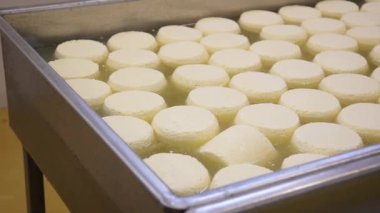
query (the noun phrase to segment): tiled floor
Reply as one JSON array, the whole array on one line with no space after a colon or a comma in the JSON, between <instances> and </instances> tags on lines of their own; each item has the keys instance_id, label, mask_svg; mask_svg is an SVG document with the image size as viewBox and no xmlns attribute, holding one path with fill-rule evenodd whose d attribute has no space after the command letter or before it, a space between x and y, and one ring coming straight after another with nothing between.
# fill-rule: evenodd
<instances>
[{"instance_id":1,"label":"tiled floor","mask_svg":"<svg viewBox=\"0 0 380 213\"><path fill-rule=\"evenodd\" d=\"M22 149L19 141L8 125L8 118L6 109L2 108L0 111L0 212L19 213L26 212L25 189L23 165ZM64 213L69 212L67 208L49 183L45 179L45 188L46 210L47 213Z\"/></svg>"}]
</instances>

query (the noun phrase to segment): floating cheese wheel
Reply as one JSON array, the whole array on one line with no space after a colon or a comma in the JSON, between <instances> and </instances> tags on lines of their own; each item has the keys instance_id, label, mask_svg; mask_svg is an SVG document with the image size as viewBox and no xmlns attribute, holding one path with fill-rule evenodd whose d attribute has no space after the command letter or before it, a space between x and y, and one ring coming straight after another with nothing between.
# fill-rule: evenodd
<instances>
[{"instance_id":1,"label":"floating cheese wheel","mask_svg":"<svg viewBox=\"0 0 380 213\"><path fill-rule=\"evenodd\" d=\"M334 0L332 1L322 1L316 4L316 8L321 11L322 15L322 16L326 17L335 18L339 19L340 18L345 14L352 12L360 11L359 10L359 8L355 3L347 1L340 1Z\"/></svg>"},{"instance_id":2,"label":"floating cheese wheel","mask_svg":"<svg viewBox=\"0 0 380 213\"><path fill-rule=\"evenodd\" d=\"M351 37L357 41L359 45L360 49L363 53L366 53L372 50L376 45L380 44L380 24L379 26L369 27L359 27L353 28L347 31L347 35ZM379 18L380 21L380 15L378 18Z\"/></svg>"},{"instance_id":3,"label":"floating cheese wheel","mask_svg":"<svg viewBox=\"0 0 380 213\"><path fill-rule=\"evenodd\" d=\"M157 33L156 38L160 45L164 45L169 43L185 41L199 41L202 37L202 32L196 29L184 26L176 25L168 25L170 26L165 26L160 28Z\"/></svg>"},{"instance_id":4,"label":"floating cheese wheel","mask_svg":"<svg viewBox=\"0 0 380 213\"><path fill-rule=\"evenodd\" d=\"M306 124L300 127L295 131L291 141L291 144L297 152L302 153L312 153L326 155L334 155L339 153L348 151L362 147L363 145L361 137L354 131L344 126L336 124L330 123L318 122Z\"/></svg>"},{"instance_id":5,"label":"floating cheese wheel","mask_svg":"<svg viewBox=\"0 0 380 213\"><path fill-rule=\"evenodd\" d=\"M103 103L107 96L111 95L111 88L105 83L101 81L92 79L72 79L66 81L78 94L80 96L95 110L99 110L103 104Z\"/></svg>"},{"instance_id":6,"label":"floating cheese wheel","mask_svg":"<svg viewBox=\"0 0 380 213\"><path fill-rule=\"evenodd\" d=\"M302 23L304 21L310 19L318 18L321 17L321 12L318 10L312 7L305 6L299 5L289 5L291 6L286 6L282 7L279 9L279 13L282 17L286 24L294 24L298 25Z\"/></svg>"},{"instance_id":7,"label":"floating cheese wheel","mask_svg":"<svg viewBox=\"0 0 380 213\"><path fill-rule=\"evenodd\" d=\"M219 130L218 122L215 116L208 110L194 106L174 106L161 111L153 118L152 124L159 142L165 144L169 147L177 148L181 150L191 150L205 143L218 134Z\"/></svg>"},{"instance_id":8,"label":"floating cheese wheel","mask_svg":"<svg viewBox=\"0 0 380 213\"><path fill-rule=\"evenodd\" d=\"M131 67L142 67L151 68L155 69L159 67L160 63L160 59L158 57L154 52L146 50L140 49L120 49L122 50L117 50L109 54L106 64L108 71L112 72L122 68Z\"/></svg>"},{"instance_id":9,"label":"floating cheese wheel","mask_svg":"<svg viewBox=\"0 0 380 213\"><path fill-rule=\"evenodd\" d=\"M159 153L153 155L148 158L144 159L144 161L156 174L173 192L175 194L181 196L186 196L191 195L202 192L209 186L210 178L207 170L196 158L186 155L174 153Z\"/></svg>"},{"instance_id":10,"label":"floating cheese wheel","mask_svg":"<svg viewBox=\"0 0 380 213\"><path fill-rule=\"evenodd\" d=\"M340 103L336 97L326 92L314 89L295 89L285 92L281 97L279 103L280 104L289 108L295 111L298 115L302 123L315 122L334 122L336 117L341 109Z\"/></svg>"},{"instance_id":11,"label":"floating cheese wheel","mask_svg":"<svg viewBox=\"0 0 380 213\"><path fill-rule=\"evenodd\" d=\"M380 95L380 84L375 80L369 77L363 75L355 74L337 74L326 77L322 80L319 86L319 89L330 93L337 97L343 107L351 104L363 102L376 102Z\"/></svg>"},{"instance_id":12,"label":"floating cheese wheel","mask_svg":"<svg viewBox=\"0 0 380 213\"><path fill-rule=\"evenodd\" d=\"M372 72L371 77L372 78L379 82L380 84L380 67L377 68Z\"/></svg>"},{"instance_id":13,"label":"floating cheese wheel","mask_svg":"<svg viewBox=\"0 0 380 213\"><path fill-rule=\"evenodd\" d=\"M351 51L355 52L359 49L358 44L358 42L354 39L348 36L339 34L334 34L329 33L325 34L318 34L311 37L310 38L307 42L306 46L307 50L311 55L315 55L324 51L332 50ZM340 60L344 60L344 57L343 59Z\"/></svg>"},{"instance_id":14,"label":"floating cheese wheel","mask_svg":"<svg viewBox=\"0 0 380 213\"><path fill-rule=\"evenodd\" d=\"M80 40L72 40L64 42L58 45L55 51L55 58L59 59L64 58L79 58L91 60L95 62L96 63L100 63L104 62L107 57L108 53L107 47L103 44L97 41L91 40L82 39Z\"/></svg>"},{"instance_id":15,"label":"floating cheese wheel","mask_svg":"<svg viewBox=\"0 0 380 213\"><path fill-rule=\"evenodd\" d=\"M348 28L361 27L375 26L379 26L380 24L380 15L374 12L350 12L352 13L348 13L342 16L341 20L345 23Z\"/></svg>"},{"instance_id":16,"label":"floating cheese wheel","mask_svg":"<svg viewBox=\"0 0 380 213\"><path fill-rule=\"evenodd\" d=\"M208 53L213 53L220 50L225 49L237 48L240 49L248 49L250 45L247 37L244 36L239 34L225 33L219 33L217 34L213 34L206 36L205 37L201 39L200 43L205 46L205 48L210 52Z\"/></svg>"},{"instance_id":17,"label":"floating cheese wheel","mask_svg":"<svg viewBox=\"0 0 380 213\"><path fill-rule=\"evenodd\" d=\"M115 34L108 39L107 43L107 47L108 47L110 51L114 51L122 49L143 49L152 51L156 51L158 46L156 41L154 37L150 34L145 32L135 31L129 31L127 32L122 32Z\"/></svg>"},{"instance_id":18,"label":"floating cheese wheel","mask_svg":"<svg viewBox=\"0 0 380 213\"><path fill-rule=\"evenodd\" d=\"M159 95L153 92L134 90L125 91L113 94L109 96L105 99L103 109L103 113L107 115L127 115L136 117L150 122L154 116L156 114L163 109L167 107L164 99Z\"/></svg>"},{"instance_id":19,"label":"floating cheese wheel","mask_svg":"<svg viewBox=\"0 0 380 213\"><path fill-rule=\"evenodd\" d=\"M240 33L240 28L238 24L234 21L230 19L219 17L206 17L208 18L203 18L197 21L195 25L195 28L203 33L203 35L207 35L217 33L233 33L237 34Z\"/></svg>"},{"instance_id":20,"label":"floating cheese wheel","mask_svg":"<svg viewBox=\"0 0 380 213\"><path fill-rule=\"evenodd\" d=\"M111 87L113 91L118 92L126 90L140 90L149 91L161 94L166 87L167 83L165 77L162 73L156 70L150 68L136 67L129 67L127 68L119 69L113 73L109 76L108 83Z\"/></svg>"},{"instance_id":21,"label":"floating cheese wheel","mask_svg":"<svg viewBox=\"0 0 380 213\"><path fill-rule=\"evenodd\" d=\"M380 44L377 45L373 48L369 54L369 59L372 64L372 65L380 67Z\"/></svg>"},{"instance_id":22,"label":"floating cheese wheel","mask_svg":"<svg viewBox=\"0 0 380 213\"><path fill-rule=\"evenodd\" d=\"M272 171L264 167L254 165L250 164L235 164L237 165L232 165L224 168L218 171L214 176L211 182L210 187L211 189L221 187L230 184L245 180L272 172Z\"/></svg>"},{"instance_id":23,"label":"floating cheese wheel","mask_svg":"<svg viewBox=\"0 0 380 213\"><path fill-rule=\"evenodd\" d=\"M248 32L259 33L263 27L273 25L283 24L283 20L281 16L275 12L262 10L250 10L252 11L247 11L241 14L239 19L239 23L242 29Z\"/></svg>"},{"instance_id":24,"label":"floating cheese wheel","mask_svg":"<svg viewBox=\"0 0 380 213\"><path fill-rule=\"evenodd\" d=\"M297 59L289 59L280 61L273 65L270 71L271 74L276 75L283 79L286 83L288 87L292 89L295 88L317 88L320 81L324 78L324 73L322 69L318 64L303 60Z\"/></svg>"},{"instance_id":25,"label":"floating cheese wheel","mask_svg":"<svg viewBox=\"0 0 380 213\"><path fill-rule=\"evenodd\" d=\"M288 143L294 131L299 125L300 123L298 115L292 110L286 107L280 105L274 104L256 104L254 105L246 106L239 111L235 118L235 124L241 124L250 125L256 128L261 132L276 146Z\"/></svg>"},{"instance_id":26,"label":"floating cheese wheel","mask_svg":"<svg viewBox=\"0 0 380 213\"><path fill-rule=\"evenodd\" d=\"M309 35L321 34L326 33L330 33L343 34L346 32L346 28L344 22L335 19L329 18L317 18L315 19L310 19L303 22L302 23L301 27L302 26Z\"/></svg>"},{"instance_id":27,"label":"floating cheese wheel","mask_svg":"<svg viewBox=\"0 0 380 213\"><path fill-rule=\"evenodd\" d=\"M289 168L295 166L297 166L303 164L321 159L327 157L326 155L317 154L309 153L301 153L299 154L295 154L288 157L283 160L281 167L281 169Z\"/></svg>"},{"instance_id":28,"label":"floating cheese wheel","mask_svg":"<svg viewBox=\"0 0 380 213\"><path fill-rule=\"evenodd\" d=\"M100 76L99 69L99 65L92 61L87 59L73 58L65 58L63 59L59 59L52 61L49 62L49 64L60 76L66 80L72 79L85 78L92 79L96 79Z\"/></svg>"},{"instance_id":29,"label":"floating cheese wheel","mask_svg":"<svg viewBox=\"0 0 380 213\"><path fill-rule=\"evenodd\" d=\"M303 45L305 42L308 36L306 32L302 27L295 25L273 25L262 28L260 35L261 39L266 40L282 40L291 42L299 45Z\"/></svg>"},{"instance_id":30,"label":"floating cheese wheel","mask_svg":"<svg viewBox=\"0 0 380 213\"><path fill-rule=\"evenodd\" d=\"M260 72L245 72L237 75L232 78L228 87L236 89L240 91L246 95L251 103L277 103L279 98L287 89L286 82L279 77L274 75Z\"/></svg>"},{"instance_id":31,"label":"floating cheese wheel","mask_svg":"<svg viewBox=\"0 0 380 213\"><path fill-rule=\"evenodd\" d=\"M370 103L357 103L359 104L354 104L346 107L340 112L337 118L337 122L356 131L362 137L365 142L370 144L373 143L380 143L380 104Z\"/></svg>"}]
</instances>

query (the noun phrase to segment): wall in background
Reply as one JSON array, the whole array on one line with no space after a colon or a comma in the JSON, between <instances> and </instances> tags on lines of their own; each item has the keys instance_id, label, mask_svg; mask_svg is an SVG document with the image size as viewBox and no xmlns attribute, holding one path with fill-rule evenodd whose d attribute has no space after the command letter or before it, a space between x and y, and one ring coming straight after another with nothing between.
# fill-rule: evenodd
<instances>
[{"instance_id":1,"label":"wall in background","mask_svg":"<svg viewBox=\"0 0 380 213\"><path fill-rule=\"evenodd\" d=\"M76 1L74 0L0 0L0 9L7 8L25 6L29 5L50 4L64 2ZM0 108L5 107L7 106L6 95L5 85L4 72L2 56L1 43L0 44Z\"/></svg>"}]
</instances>

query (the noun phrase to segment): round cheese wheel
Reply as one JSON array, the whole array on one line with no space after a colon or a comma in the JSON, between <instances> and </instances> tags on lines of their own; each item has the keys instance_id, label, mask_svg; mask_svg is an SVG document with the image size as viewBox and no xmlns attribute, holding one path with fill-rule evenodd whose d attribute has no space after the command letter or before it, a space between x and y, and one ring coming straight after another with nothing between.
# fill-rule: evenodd
<instances>
[{"instance_id":1,"label":"round cheese wheel","mask_svg":"<svg viewBox=\"0 0 380 213\"><path fill-rule=\"evenodd\" d=\"M220 123L228 123L232 121L236 114L240 109L248 104L248 98L242 93L237 90L229 88L218 86L207 86L195 89L190 92L187 98L186 103L189 105L201 107L210 111L216 116Z\"/></svg>"},{"instance_id":2,"label":"round cheese wheel","mask_svg":"<svg viewBox=\"0 0 380 213\"><path fill-rule=\"evenodd\" d=\"M377 68L372 72L371 77L372 78L379 82L380 84L380 67Z\"/></svg>"},{"instance_id":3,"label":"round cheese wheel","mask_svg":"<svg viewBox=\"0 0 380 213\"><path fill-rule=\"evenodd\" d=\"M317 88L320 82L324 78L324 73L322 69L318 64L303 60L297 59L289 59L283 60L278 62L273 65L270 71L271 74L276 75L283 79L286 83L288 88Z\"/></svg>"},{"instance_id":4,"label":"round cheese wheel","mask_svg":"<svg viewBox=\"0 0 380 213\"><path fill-rule=\"evenodd\" d=\"M180 91L186 93L190 92L193 89L204 86L226 86L229 81L229 77L227 73L223 68L216 66L212 65L198 64L193 64L189 65L185 65L181 66L176 69L171 77L171 81L175 88Z\"/></svg>"},{"instance_id":5,"label":"round cheese wheel","mask_svg":"<svg viewBox=\"0 0 380 213\"><path fill-rule=\"evenodd\" d=\"M281 169L289 168L295 166L296 166L314 161L327 157L326 155L317 154L309 153L301 153L299 154L295 154L288 157L283 160L281 167Z\"/></svg>"},{"instance_id":6,"label":"round cheese wheel","mask_svg":"<svg viewBox=\"0 0 380 213\"><path fill-rule=\"evenodd\" d=\"M367 53L373 49L376 45L380 44L380 24L379 26L369 27L359 27L353 28L347 31L347 35L351 37L357 41L362 52ZM380 21L380 15L378 18L379 18Z\"/></svg>"},{"instance_id":7,"label":"round cheese wheel","mask_svg":"<svg viewBox=\"0 0 380 213\"><path fill-rule=\"evenodd\" d=\"M225 49L237 48L240 49L248 49L250 45L248 38L244 36L239 34L225 33L219 33L217 34L213 34L206 36L205 37L201 39L200 43L205 46L209 53L213 53L220 50Z\"/></svg>"},{"instance_id":8,"label":"round cheese wheel","mask_svg":"<svg viewBox=\"0 0 380 213\"><path fill-rule=\"evenodd\" d=\"M302 27L295 25L272 25L262 28L260 35L261 39L266 40L282 40L291 42L299 45L303 45L305 42L308 36L306 32Z\"/></svg>"},{"instance_id":9,"label":"round cheese wheel","mask_svg":"<svg viewBox=\"0 0 380 213\"><path fill-rule=\"evenodd\" d=\"M230 184L245 180L272 172L272 171L264 167L254 165L250 164L235 164L237 165L232 165L224 168L218 171L214 176L212 180L210 185L210 189L221 187Z\"/></svg>"},{"instance_id":10,"label":"round cheese wheel","mask_svg":"<svg viewBox=\"0 0 380 213\"><path fill-rule=\"evenodd\" d=\"M228 87L236 89L240 91L246 95L251 103L277 103L279 98L287 89L286 82L279 77L274 75L260 72L245 72L237 75L232 78Z\"/></svg>"},{"instance_id":11,"label":"round cheese wheel","mask_svg":"<svg viewBox=\"0 0 380 213\"><path fill-rule=\"evenodd\" d=\"M261 132L276 146L288 143L292 135L295 130L300 124L299 118L297 114L292 110L286 107L280 105L274 104L256 104L254 105L246 106L239 111L235 118L235 124L243 124L250 125L256 128Z\"/></svg>"},{"instance_id":12,"label":"round cheese wheel","mask_svg":"<svg viewBox=\"0 0 380 213\"><path fill-rule=\"evenodd\" d=\"M280 104L289 108L295 111L298 115L302 123L317 122L334 122L337 115L341 109L340 103L336 97L326 92L314 89L295 89L285 92L281 97L279 103Z\"/></svg>"},{"instance_id":13,"label":"round cheese wheel","mask_svg":"<svg viewBox=\"0 0 380 213\"><path fill-rule=\"evenodd\" d=\"M346 32L346 28L344 22L335 19L329 18L315 18L317 19L313 19L305 20L301 25L309 35L321 34L326 33L330 33L343 34Z\"/></svg>"},{"instance_id":14,"label":"round cheese wheel","mask_svg":"<svg viewBox=\"0 0 380 213\"><path fill-rule=\"evenodd\" d=\"M357 74L336 74L327 77L322 80L319 86L319 89L330 93L337 97L343 107L351 104L363 102L376 102L380 95L380 84L375 80L369 77Z\"/></svg>"},{"instance_id":15,"label":"round cheese wheel","mask_svg":"<svg viewBox=\"0 0 380 213\"><path fill-rule=\"evenodd\" d=\"M103 113L106 115L127 115L136 117L150 122L156 113L167 107L164 99L159 95L155 93L146 91L130 90L112 94L104 100Z\"/></svg>"},{"instance_id":16,"label":"round cheese wheel","mask_svg":"<svg viewBox=\"0 0 380 213\"><path fill-rule=\"evenodd\" d=\"M361 6L361 11L370 12L378 12L379 14L380 10L380 1L376 2L370 2L366 3Z\"/></svg>"},{"instance_id":17,"label":"round cheese wheel","mask_svg":"<svg viewBox=\"0 0 380 213\"><path fill-rule=\"evenodd\" d=\"M72 79L66 81L74 90L81 97L95 110L99 110L103 104L103 103L107 96L111 95L111 88L105 83L101 81L92 79Z\"/></svg>"},{"instance_id":18,"label":"round cheese wheel","mask_svg":"<svg viewBox=\"0 0 380 213\"><path fill-rule=\"evenodd\" d=\"M233 33L237 34L240 33L240 28L238 24L234 21L230 19L219 17L206 17L208 18L203 18L197 21L195 25L195 28L203 33L203 35L207 35L217 33Z\"/></svg>"},{"instance_id":19,"label":"round cheese wheel","mask_svg":"<svg viewBox=\"0 0 380 213\"><path fill-rule=\"evenodd\" d=\"M252 11L247 11L241 14L239 19L239 23L242 29L248 32L259 33L263 27L273 25L283 24L283 20L281 16L275 12L262 10L250 10Z\"/></svg>"},{"instance_id":20,"label":"round cheese wheel","mask_svg":"<svg viewBox=\"0 0 380 213\"><path fill-rule=\"evenodd\" d=\"M140 154L146 151L154 142L154 135L153 130L149 123L141 119L129 116L121 116L115 115L111 116L103 117L103 120L123 139L125 143L129 145L131 149L135 151Z\"/></svg>"},{"instance_id":21,"label":"round cheese wheel","mask_svg":"<svg viewBox=\"0 0 380 213\"><path fill-rule=\"evenodd\" d=\"M169 188L175 194L179 196L186 196L195 194L203 191L208 188L209 183L210 179L207 169L195 158L188 155L179 154L175 153L160 153L152 155L148 158L144 159L144 161Z\"/></svg>"},{"instance_id":22,"label":"round cheese wheel","mask_svg":"<svg viewBox=\"0 0 380 213\"><path fill-rule=\"evenodd\" d=\"M354 12L359 11L359 7L354 3L349 1L340 1L334 0L332 1L322 1L316 4L316 8L321 11L322 15L322 16L326 17L335 18L339 19L340 18L345 14L352 12Z\"/></svg>"},{"instance_id":23,"label":"round cheese wheel","mask_svg":"<svg viewBox=\"0 0 380 213\"><path fill-rule=\"evenodd\" d=\"M107 43L107 47L108 47L110 51L114 51L122 49L143 49L152 51L156 51L158 46L156 41L154 37L150 34L145 32L135 31L129 31L127 32L122 32L115 34L108 39Z\"/></svg>"},{"instance_id":24,"label":"round cheese wheel","mask_svg":"<svg viewBox=\"0 0 380 213\"><path fill-rule=\"evenodd\" d=\"M362 140L360 136L354 131L344 126L336 124L331 123L317 122L306 124L300 127L295 131L293 136L291 140L291 144L297 152L302 153L312 153L326 155L334 155L343 152L359 148L363 146Z\"/></svg>"},{"instance_id":25,"label":"round cheese wheel","mask_svg":"<svg viewBox=\"0 0 380 213\"><path fill-rule=\"evenodd\" d=\"M373 65L379 67L380 65L380 44L377 45L373 48L369 54L369 59L372 64Z\"/></svg>"},{"instance_id":26,"label":"round cheese wheel","mask_svg":"<svg viewBox=\"0 0 380 213\"><path fill-rule=\"evenodd\" d=\"M183 150L191 150L205 143L218 134L219 130L218 122L215 116L208 110L194 106L174 106L161 111L153 118L152 124L159 142L164 144L171 148Z\"/></svg>"},{"instance_id":27,"label":"round cheese wheel","mask_svg":"<svg viewBox=\"0 0 380 213\"><path fill-rule=\"evenodd\" d=\"M261 62L260 57L256 54L247 50L239 49L226 49L215 52L209 60L209 64L219 66L225 69L230 76L243 72L256 70L260 70L262 66Z\"/></svg>"},{"instance_id":28,"label":"round cheese wheel","mask_svg":"<svg viewBox=\"0 0 380 213\"><path fill-rule=\"evenodd\" d=\"M154 52L146 50L140 49L121 49L110 53L106 62L106 66L108 71L113 72L119 69L129 67L144 67L151 68L155 69L159 67L160 63L160 59L158 57Z\"/></svg>"},{"instance_id":29,"label":"round cheese wheel","mask_svg":"<svg viewBox=\"0 0 380 213\"><path fill-rule=\"evenodd\" d=\"M91 40L82 39L80 40L74 40L66 41L62 43L57 46L54 54L56 59L69 58L79 58L91 60L95 62L96 63L100 63L104 62L107 57L108 53L107 47L103 44L97 41Z\"/></svg>"},{"instance_id":30,"label":"round cheese wheel","mask_svg":"<svg viewBox=\"0 0 380 213\"><path fill-rule=\"evenodd\" d=\"M164 75L159 71L150 68L136 67L130 67L126 68L120 69L116 71L109 76L108 83L111 87L114 92L118 92L126 90L140 90L149 91L161 94L166 87L167 83Z\"/></svg>"},{"instance_id":31,"label":"round cheese wheel","mask_svg":"<svg viewBox=\"0 0 380 213\"><path fill-rule=\"evenodd\" d=\"M349 28L359 27L374 26L379 26L380 24L380 15L374 12L351 12L342 16L341 19L346 25Z\"/></svg>"},{"instance_id":32,"label":"round cheese wheel","mask_svg":"<svg viewBox=\"0 0 380 213\"><path fill-rule=\"evenodd\" d=\"M364 74L368 74L369 67L366 59L362 56L360 54L349 51L337 51L332 50L326 51L320 53L316 55L313 61L321 66L324 71L326 75L337 74L349 73Z\"/></svg>"},{"instance_id":33,"label":"round cheese wheel","mask_svg":"<svg viewBox=\"0 0 380 213\"><path fill-rule=\"evenodd\" d=\"M288 6L285 6L280 8L278 13L279 13L287 24L294 24L298 25L302 23L304 21L310 19L318 18L321 17L321 12L318 10L312 7L305 6L299 5L292 5Z\"/></svg>"},{"instance_id":34,"label":"round cheese wheel","mask_svg":"<svg viewBox=\"0 0 380 213\"><path fill-rule=\"evenodd\" d=\"M168 25L170 26L165 26L160 28L157 33L156 38L160 45L164 45L170 43L184 41L199 41L202 37L202 32L196 29L184 26L176 25Z\"/></svg>"},{"instance_id":35,"label":"round cheese wheel","mask_svg":"<svg viewBox=\"0 0 380 213\"><path fill-rule=\"evenodd\" d=\"M257 42L256 42L251 45L250 50L260 56L262 62L264 66L270 67L275 63L278 61L288 59L296 59L301 58L302 54L300 48L295 44L287 41L275 40L265 40Z\"/></svg>"},{"instance_id":36,"label":"round cheese wheel","mask_svg":"<svg viewBox=\"0 0 380 213\"><path fill-rule=\"evenodd\" d=\"M365 142L370 144L373 143L380 143L380 104L370 103L357 103L359 104L354 104L346 107L340 112L337 118L337 122L356 131L362 138Z\"/></svg>"},{"instance_id":37,"label":"round cheese wheel","mask_svg":"<svg viewBox=\"0 0 380 213\"><path fill-rule=\"evenodd\" d=\"M49 64L60 76L66 80L72 79L85 78L92 79L96 79L100 76L99 69L99 65L92 61L87 59L73 58L65 58L63 59L59 59L52 61L49 62Z\"/></svg>"},{"instance_id":38,"label":"round cheese wheel","mask_svg":"<svg viewBox=\"0 0 380 213\"><path fill-rule=\"evenodd\" d=\"M198 64L207 63L209 56L207 50L200 44L196 42L186 41L182 42L169 43L163 46L159 50L158 54L162 62L167 66L172 68L176 68L179 66L189 64Z\"/></svg>"},{"instance_id":39,"label":"round cheese wheel","mask_svg":"<svg viewBox=\"0 0 380 213\"><path fill-rule=\"evenodd\" d=\"M307 41L306 46L307 51L312 55L316 55L324 51L333 50L351 51L355 52L359 49L358 44L356 40L348 36L339 34L325 33L327 34L319 34L311 36L309 40Z\"/></svg>"}]
</instances>

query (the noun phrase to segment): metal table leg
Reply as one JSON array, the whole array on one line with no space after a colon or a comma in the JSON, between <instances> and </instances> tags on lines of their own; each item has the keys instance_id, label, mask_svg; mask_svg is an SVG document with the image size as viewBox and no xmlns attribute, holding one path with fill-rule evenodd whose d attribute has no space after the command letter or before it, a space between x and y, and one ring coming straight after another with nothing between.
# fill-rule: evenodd
<instances>
[{"instance_id":1,"label":"metal table leg","mask_svg":"<svg viewBox=\"0 0 380 213\"><path fill-rule=\"evenodd\" d=\"M25 179L26 191L27 205L28 213L44 213L45 211L44 189L43 180L43 174L28 153L24 150L23 152L24 158Z\"/></svg>"}]
</instances>

